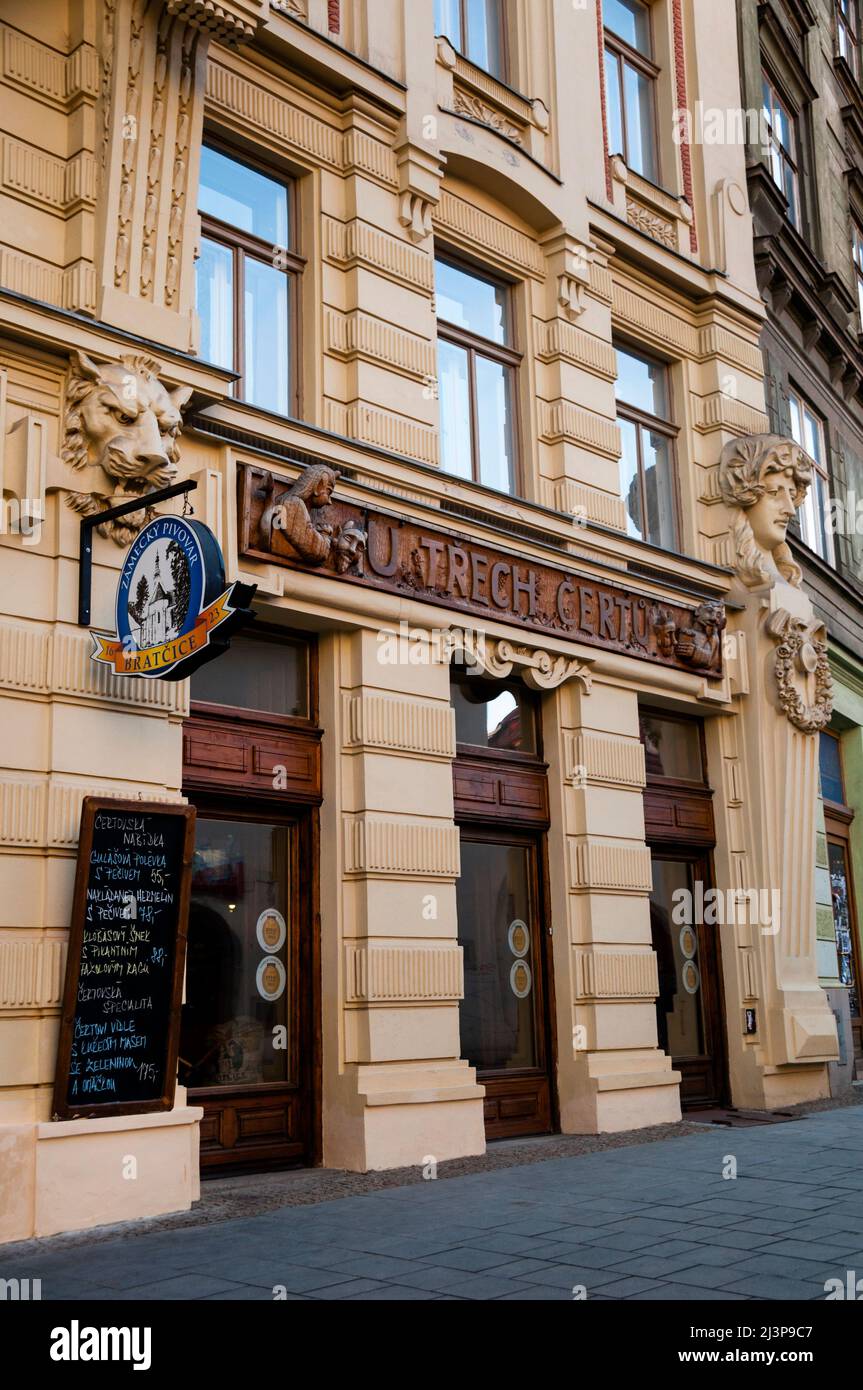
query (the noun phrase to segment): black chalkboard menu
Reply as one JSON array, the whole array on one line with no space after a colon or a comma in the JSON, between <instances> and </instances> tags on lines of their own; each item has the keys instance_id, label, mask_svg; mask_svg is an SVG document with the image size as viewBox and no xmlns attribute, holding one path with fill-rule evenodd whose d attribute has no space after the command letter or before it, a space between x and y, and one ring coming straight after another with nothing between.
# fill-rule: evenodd
<instances>
[{"instance_id":1,"label":"black chalkboard menu","mask_svg":"<svg viewBox=\"0 0 863 1390\"><path fill-rule=\"evenodd\" d=\"M139 1113L171 1109L174 1099L194 835L195 810L188 806L87 796L83 803L53 1106L54 1119Z\"/></svg>"}]
</instances>

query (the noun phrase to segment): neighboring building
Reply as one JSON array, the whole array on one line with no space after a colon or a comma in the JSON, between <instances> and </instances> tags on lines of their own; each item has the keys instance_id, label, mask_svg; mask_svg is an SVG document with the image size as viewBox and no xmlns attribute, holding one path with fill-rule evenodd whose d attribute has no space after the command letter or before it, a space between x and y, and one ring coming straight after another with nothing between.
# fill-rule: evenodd
<instances>
[{"instance_id":1,"label":"neighboring building","mask_svg":"<svg viewBox=\"0 0 863 1390\"><path fill-rule=\"evenodd\" d=\"M817 611L830 633L835 710L829 729L820 736L824 820L817 849L819 972L837 1016L843 1061L834 1071L834 1088L845 1089L855 1075L863 1079L863 1019L860 1002L863 918L863 779L863 709L859 700L863 673L863 211L863 38L859 0L772 0L769 4L739 3L743 102L752 109L763 103L768 131L767 150L751 140L747 148L747 174L753 215L756 274L768 316L763 335L766 393L771 429L799 441L816 462L817 479L793 533L793 547Z\"/></svg>"},{"instance_id":2,"label":"neighboring building","mask_svg":"<svg viewBox=\"0 0 863 1390\"><path fill-rule=\"evenodd\" d=\"M830 713L825 648L784 537L811 470L791 439L766 439L759 296L741 142L707 142L674 115L696 104L740 114L736 7L697 0L485 0L104 0L7 1L2 21L3 159L0 198L0 433L4 514L0 635L0 1174L2 1239L181 1209L196 1198L200 1166L317 1163L365 1171L481 1153L488 1138L545 1131L603 1132L676 1120L683 1105L772 1107L827 1095L838 1041L815 961L817 738ZM86 792L194 802L197 819L179 1090L170 1113L53 1122L51 1100L81 801ZM191 504L222 544L229 579L257 585L258 622L187 683L118 679L90 661L92 635L76 623L80 518L179 478L197 481ZM118 571L146 513L144 506L94 535L93 629L111 629ZM844 762L846 796L860 767L856 742ZM832 593L829 566L817 567L817 596ZM859 640L828 617L843 652Z\"/></svg>"}]
</instances>

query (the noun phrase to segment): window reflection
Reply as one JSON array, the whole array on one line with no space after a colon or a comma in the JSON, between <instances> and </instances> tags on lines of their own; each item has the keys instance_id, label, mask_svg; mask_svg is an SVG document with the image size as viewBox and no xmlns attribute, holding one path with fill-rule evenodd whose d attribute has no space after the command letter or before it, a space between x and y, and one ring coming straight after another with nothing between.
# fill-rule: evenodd
<instances>
[{"instance_id":1,"label":"window reflection","mask_svg":"<svg viewBox=\"0 0 863 1390\"><path fill-rule=\"evenodd\" d=\"M451 689L452 704L455 710L457 742L461 744L505 751L537 753L535 708L527 689L490 681L465 673L454 677Z\"/></svg>"},{"instance_id":2,"label":"window reflection","mask_svg":"<svg viewBox=\"0 0 863 1390\"><path fill-rule=\"evenodd\" d=\"M672 719L642 711L639 720L641 741L645 750L645 758L648 777L661 777L703 783L704 776L699 725L695 722Z\"/></svg>"}]
</instances>

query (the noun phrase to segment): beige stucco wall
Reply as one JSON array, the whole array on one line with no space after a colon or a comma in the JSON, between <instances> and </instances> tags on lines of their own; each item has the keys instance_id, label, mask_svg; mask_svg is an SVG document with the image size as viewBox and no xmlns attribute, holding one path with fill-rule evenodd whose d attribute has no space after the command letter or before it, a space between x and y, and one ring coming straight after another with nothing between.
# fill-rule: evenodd
<instances>
[{"instance_id":1,"label":"beige stucco wall","mask_svg":"<svg viewBox=\"0 0 863 1390\"><path fill-rule=\"evenodd\" d=\"M76 625L78 521L66 504L70 493L106 486L98 468L76 475L61 459L69 347L109 360L141 351L160 360L164 382L193 386L209 427L185 429L180 475L198 480L195 508L223 543L229 576L257 583L262 613L318 632L325 777L322 837L323 1162L375 1169L483 1151L482 1090L459 1048L461 973L454 894L459 867L451 778L454 736L445 665L381 665L377 635L406 621L423 632L452 623L450 612L237 558L236 465L296 451L345 469L340 496L426 517L488 541L501 521L525 556L547 557L549 545L584 570L617 579L646 552L626 537L618 486L614 332L670 360L678 444L683 556L651 551L638 587L662 602L680 585L717 594L729 586L727 518L715 481L720 448L730 436L764 428L759 325L742 154L735 146L694 146L688 203L679 152L663 119L664 193L604 159L595 8L548 0L508 0L515 92L483 76L433 35L432 0L349 0L340 36L326 42L327 5L224 0L225 30L210 40L193 3L172 21L161 3L12 0L2 18L3 172L0 190L0 467L8 517L35 498L45 518L36 538L6 526L0 540L0 1206L5 1240L186 1207L197 1197L197 1112L179 1095L169 1118L51 1125L50 1104L80 801L86 791L179 798L187 687L109 679L89 661L90 636ZM705 718L719 829L717 882L730 884L758 803L742 785L738 711L747 691L736 666L722 684L489 624L489 635L580 660L583 673L542 695L552 817L549 840L559 1108L564 1131L619 1130L678 1117L678 1079L656 1044L638 699ZM198 152L204 127L297 179L303 273L302 421L276 418L230 398L230 375L199 360L193 296ZM439 244L472 257L515 283L523 496L505 499L439 472L433 249ZM681 16L689 99L724 106L739 102L733 6L683 2ZM763 1104L770 1059L739 1039L742 1006L762 988L743 942L722 940L733 1099ZM93 626L108 630L121 549L96 538ZM665 108L674 102L675 9L671 0L653 4ZM782 1100L822 1093L826 1067L785 1068ZM150 1177L127 1181L122 1162L132 1152Z\"/></svg>"}]
</instances>

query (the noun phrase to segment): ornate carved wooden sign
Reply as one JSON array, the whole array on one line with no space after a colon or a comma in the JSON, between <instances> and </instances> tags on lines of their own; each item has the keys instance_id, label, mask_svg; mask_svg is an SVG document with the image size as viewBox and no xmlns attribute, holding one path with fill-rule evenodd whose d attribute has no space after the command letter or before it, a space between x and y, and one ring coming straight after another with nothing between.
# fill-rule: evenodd
<instances>
[{"instance_id":1,"label":"ornate carved wooden sign","mask_svg":"<svg viewBox=\"0 0 863 1390\"><path fill-rule=\"evenodd\" d=\"M713 677L721 676L724 603L710 600L693 607L664 603L621 584L610 584L572 570L549 565L408 518L331 499L337 476L335 470L321 465L309 466L296 480L278 479L265 470L242 464L240 471L240 554L303 570L315 570L354 583L454 609L480 624L492 618L527 629Z\"/></svg>"}]
</instances>

